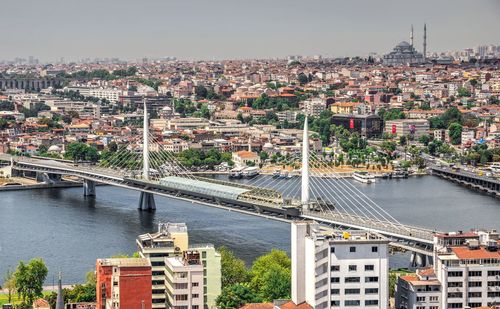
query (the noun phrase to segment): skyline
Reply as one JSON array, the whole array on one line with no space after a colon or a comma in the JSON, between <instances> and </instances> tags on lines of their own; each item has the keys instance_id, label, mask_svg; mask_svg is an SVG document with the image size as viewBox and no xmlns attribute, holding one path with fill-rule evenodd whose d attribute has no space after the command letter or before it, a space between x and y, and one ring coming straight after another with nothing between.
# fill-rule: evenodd
<instances>
[{"instance_id":1,"label":"skyline","mask_svg":"<svg viewBox=\"0 0 500 309\"><path fill-rule=\"evenodd\" d=\"M44 62L57 60L63 57L69 60L88 58L111 58L116 57L126 60L134 60L146 57L151 58L174 57L185 60L258 59L282 58L288 55L322 55L326 57L365 56L373 52L380 54L388 53L398 42L410 40L410 26L414 26L415 47L422 52L423 25L427 22L428 34L428 52L459 50L485 44L496 44L493 29L500 29L500 3L494 0L485 0L479 5L464 0L435 2L428 0L421 1L418 6L410 2L354 0L347 3L318 0L313 5L295 0L266 2L262 0L246 3L224 0L208 3L199 0L183 1L168 1L152 0L139 6L133 0L111 1L100 3L96 0L89 0L84 3L53 0L43 3L33 0L5 3L0 14L0 37L4 38L0 58L4 60L34 56Z\"/></svg>"}]
</instances>

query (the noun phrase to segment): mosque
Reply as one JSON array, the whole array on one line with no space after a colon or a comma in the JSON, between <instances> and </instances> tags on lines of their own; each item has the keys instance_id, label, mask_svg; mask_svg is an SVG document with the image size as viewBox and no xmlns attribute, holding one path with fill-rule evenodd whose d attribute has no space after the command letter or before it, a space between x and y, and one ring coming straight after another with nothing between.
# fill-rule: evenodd
<instances>
[{"instance_id":1,"label":"mosque","mask_svg":"<svg viewBox=\"0 0 500 309\"><path fill-rule=\"evenodd\" d=\"M411 43L404 41L400 43L394 47L393 51L383 56L383 65L402 65L421 64L426 62L426 26L424 23L423 53L419 53L414 47L413 36L413 25L411 28L411 32L410 39Z\"/></svg>"}]
</instances>

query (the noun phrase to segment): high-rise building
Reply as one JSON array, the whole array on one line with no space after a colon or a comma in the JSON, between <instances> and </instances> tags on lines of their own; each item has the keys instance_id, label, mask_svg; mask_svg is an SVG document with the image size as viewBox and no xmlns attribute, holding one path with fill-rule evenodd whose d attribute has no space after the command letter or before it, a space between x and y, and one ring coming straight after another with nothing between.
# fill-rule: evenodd
<instances>
[{"instance_id":1,"label":"high-rise building","mask_svg":"<svg viewBox=\"0 0 500 309\"><path fill-rule=\"evenodd\" d=\"M144 258L118 258L116 259L98 259L96 262L96 287L97 309L131 308L152 309L151 270L151 264L149 260Z\"/></svg>"},{"instance_id":2,"label":"high-rise building","mask_svg":"<svg viewBox=\"0 0 500 309\"><path fill-rule=\"evenodd\" d=\"M182 257L185 252L197 252L200 256L201 264L203 268L202 275L203 282L202 291L200 295L204 308L214 308L216 299L221 291L221 257L212 244L197 244L189 245L187 227L185 223L159 223L158 232L140 235L137 239L137 243L140 256L150 260L152 267L152 303L153 308L169 308L168 303L168 290L173 288L167 278L167 264L166 259L173 257Z\"/></svg>"},{"instance_id":3,"label":"high-rise building","mask_svg":"<svg viewBox=\"0 0 500 309\"><path fill-rule=\"evenodd\" d=\"M293 222L291 235L292 241L291 251L292 259L292 300L296 305L306 302L314 308L388 308L388 240L378 234L364 231L343 232L324 228L314 222Z\"/></svg>"}]
</instances>

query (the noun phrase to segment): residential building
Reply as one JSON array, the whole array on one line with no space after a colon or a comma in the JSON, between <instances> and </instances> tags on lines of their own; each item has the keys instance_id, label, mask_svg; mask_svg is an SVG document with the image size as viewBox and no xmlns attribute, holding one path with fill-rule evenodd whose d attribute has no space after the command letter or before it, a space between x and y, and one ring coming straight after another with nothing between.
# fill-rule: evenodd
<instances>
[{"instance_id":1,"label":"residential building","mask_svg":"<svg viewBox=\"0 0 500 309\"><path fill-rule=\"evenodd\" d=\"M398 277L395 296L395 308L400 309L439 309L441 300L441 285L436 276L433 268L429 268L427 269L417 270L416 274L411 274Z\"/></svg>"},{"instance_id":2,"label":"residential building","mask_svg":"<svg viewBox=\"0 0 500 309\"><path fill-rule=\"evenodd\" d=\"M140 235L137 240L140 256L150 260L152 267L152 295L153 299L152 304L153 308L170 308L169 303L169 291L175 290L176 286L172 284L168 277L169 269L179 264L173 260L166 261L170 258L181 258L186 254L199 254L202 267L201 278L201 291L199 295L202 307L200 308L215 308L215 301L221 292L221 257L212 244L197 244L189 245L187 226L183 223L159 223L158 232Z\"/></svg>"},{"instance_id":3,"label":"residential building","mask_svg":"<svg viewBox=\"0 0 500 309\"><path fill-rule=\"evenodd\" d=\"M306 114L310 116L314 116L316 117L320 115L326 108L326 103L323 99L317 98L316 99L312 99L304 101L303 103L303 107Z\"/></svg>"},{"instance_id":4,"label":"residential building","mask_svg":"<svg viewBox=\"0 0 500 309\"><path fill-rule=\"evenodd\" d=\"M292 223L291 239L292 271L292 300L296 305L306 302L314 308L377 308L384 309L388 308L389 293L388 288L388 240L376 233L365 231L355 231L351 233L327 229L312 221L297 221Z\"/></svg>"},{"instance_id":5,"label":"residential building","mask_svg":"<svg viewBox=\"0 0 500 309\"><path fill-rule=\"evenodd\" d=\"M203 297L203 267L199 253L195 251L185 251L182 257L169 257L165 258L166 297L167 307L173 309L181 309L185 308L196 309L202 309L204 304Z\"/></svg>"},{"instance_id":6,"label":"residential building","mask_svg":"<svg viewBox=\"0 0 500 309\"><path fill-rule=\"evenodd\" d=\"M151 282L152 274L150 260L143 258L118 258L114 259L98 259L96 262L96 287L97 309L133 308L152 309L152 295Z\"/></svg>"},{"instance_id":7,"label":"residential building","mask_svg":"<svg viewBox=\"0 0 500 309\"><path fill-rule=\"evenodd\" d=\"M397 137L413 135L414 137L418 138L423 135L427 135L429 131L430 126L429 125L429 121L425 119L399 119L397 120L392 120L386 121L385 126L384 132L388 134L392 134L397 136Z\"/></svg>"}]
</instances>

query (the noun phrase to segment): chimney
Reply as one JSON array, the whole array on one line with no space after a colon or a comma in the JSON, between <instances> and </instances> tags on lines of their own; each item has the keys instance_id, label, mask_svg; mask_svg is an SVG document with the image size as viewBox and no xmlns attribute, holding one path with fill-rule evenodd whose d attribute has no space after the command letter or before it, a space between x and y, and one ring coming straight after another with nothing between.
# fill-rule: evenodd
<instances>
[{"instance_id":1,"label":"chimney","mask_svg":"<svg viewBox=\"0 0 500 309\"><path fill-rule=\"evenodd\" d=\"M427 58L426 51L427 46L426 39L427 38L426 31L426 25L424 22L424 29L423 46L423 58L425 62Z\"/></svg>"}]
</instances>

